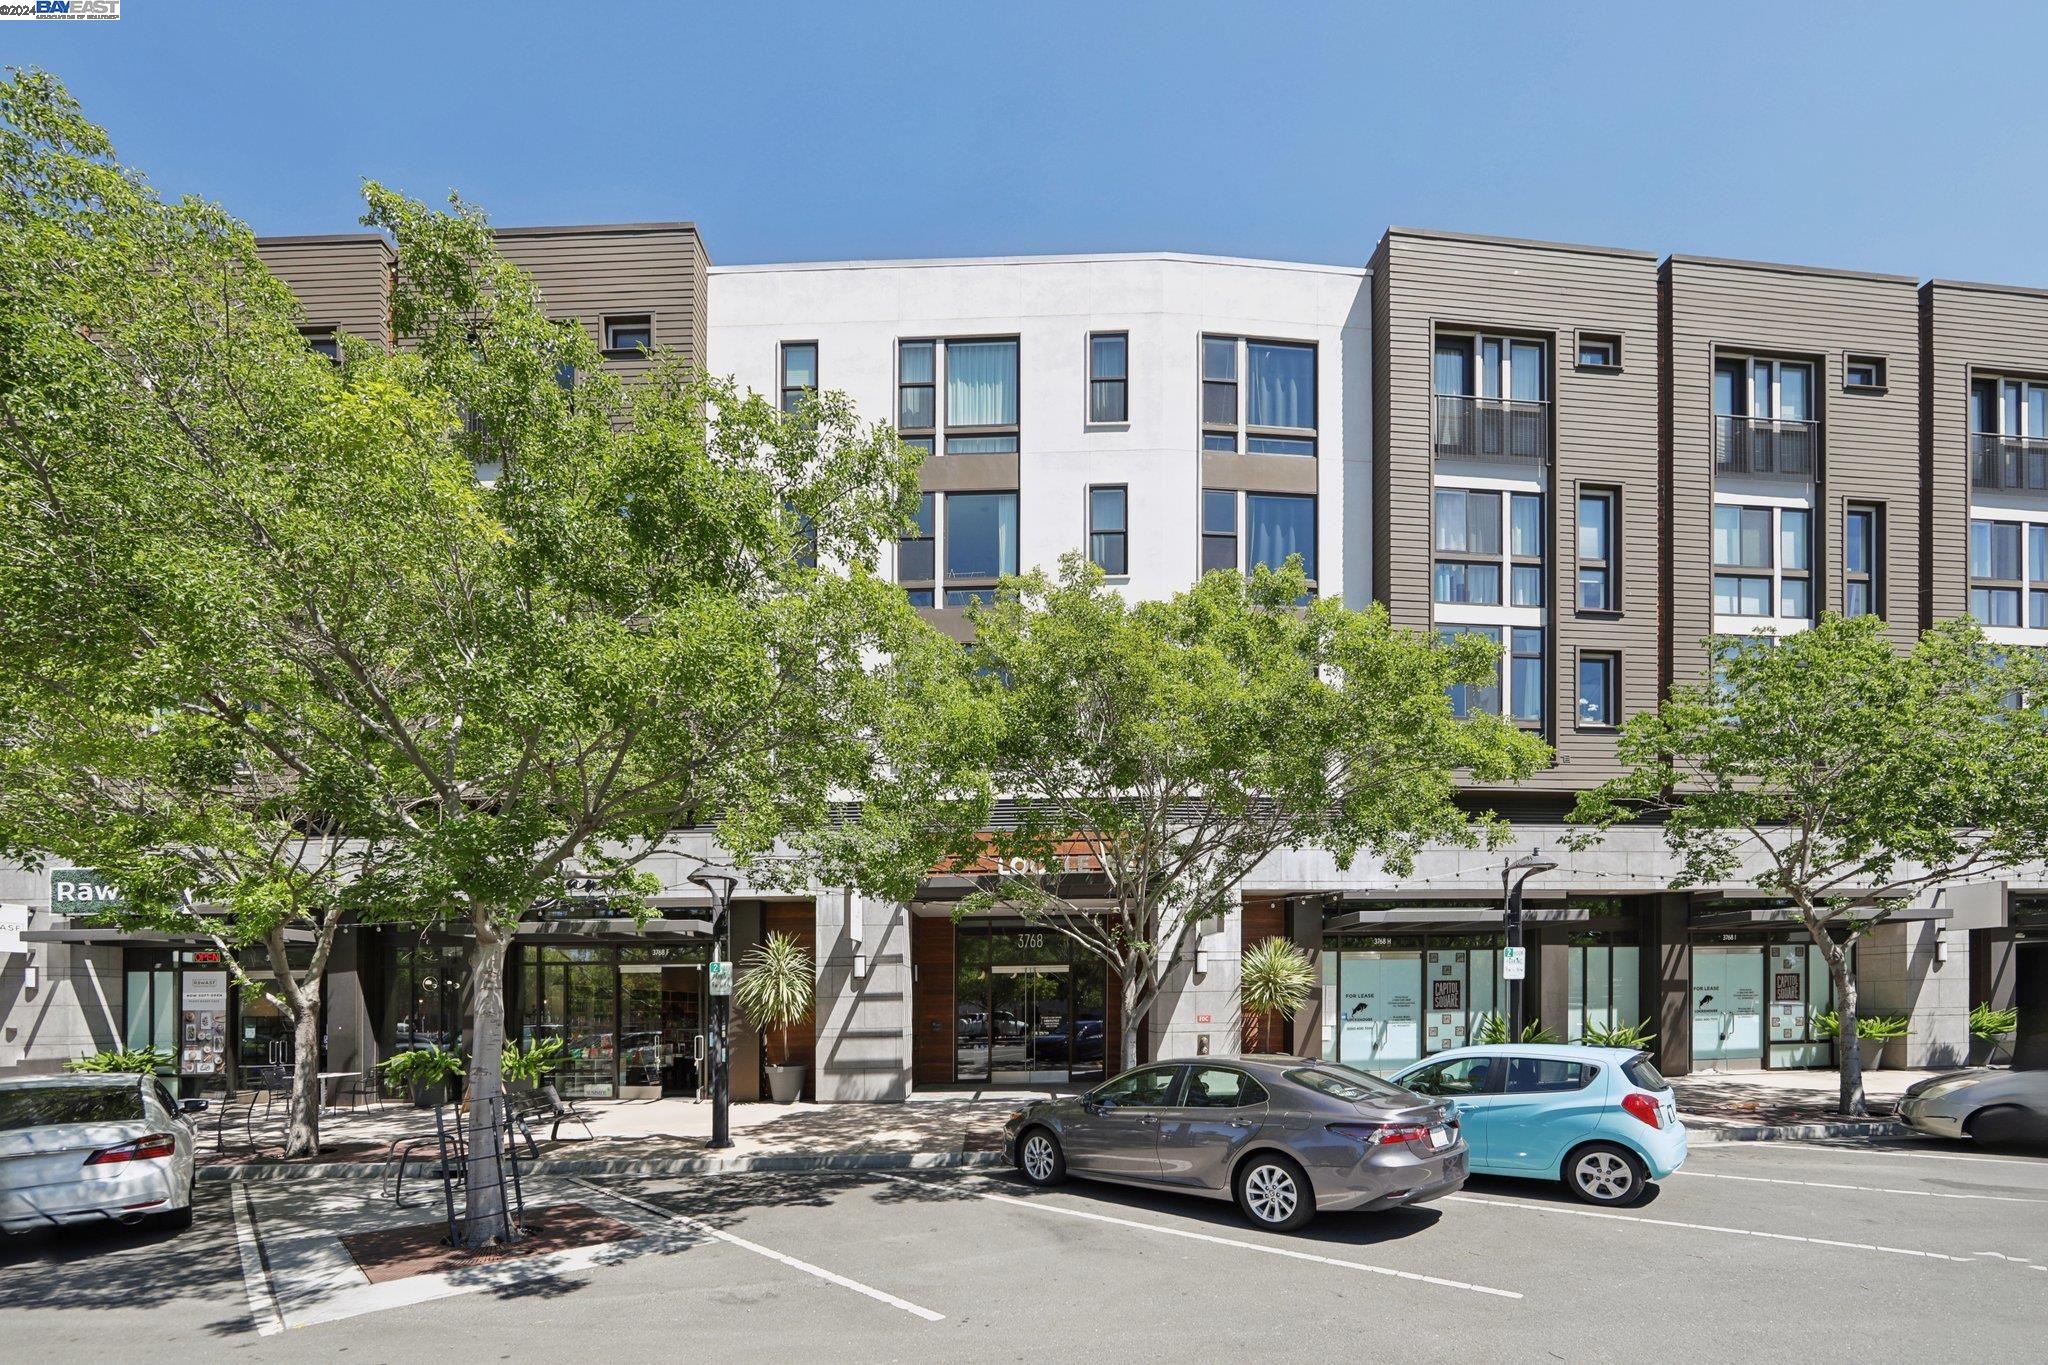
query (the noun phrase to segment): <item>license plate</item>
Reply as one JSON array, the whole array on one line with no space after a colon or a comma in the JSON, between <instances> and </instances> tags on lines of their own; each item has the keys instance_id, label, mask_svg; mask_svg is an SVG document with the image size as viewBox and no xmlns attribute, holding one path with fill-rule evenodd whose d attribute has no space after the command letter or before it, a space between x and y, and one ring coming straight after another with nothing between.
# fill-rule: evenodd
<instances>
[{"instance_id":1,"label":"license plate","mask_svg":"<svg viewBox=\"0 0 2048 1365\"><path fill-rule=\"evenodd\" d=\"M1446 1127L1442 1126L1433 1126L1430 1130L1430 1143L1433 1148L1440 1149L1451 1145L1452 1139Z\"/></svg>"}]
</instances>

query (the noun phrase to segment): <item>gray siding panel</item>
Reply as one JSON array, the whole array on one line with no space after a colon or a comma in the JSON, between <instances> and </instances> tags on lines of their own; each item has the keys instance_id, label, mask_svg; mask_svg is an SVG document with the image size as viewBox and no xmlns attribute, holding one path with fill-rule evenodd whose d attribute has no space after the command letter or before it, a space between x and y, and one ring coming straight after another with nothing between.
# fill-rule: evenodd
<instances>
[{"instance_id":1,"label":"gray siding panel","mask_svg":"<svg viewBox=\"0 0 2048 1365\"><path fill-rule=\"evenodd\" d=\"M550 316L580 320L600 344L602 320L607 316L646 314L652 317L656 347L673 348L691 365L702 365L705 355L706 256L699 236L689 224L611 228L506 230L499 233L498 246L507 258L531 273L542 290ZM646 372L646 361L621 358L607 361L607 368L627 377Z\"/></svg>"},{"instance_id":2,"label":"gray siding panel","mask_svg":"<svg viewBox=\"0 0 2048 1365\"><path fill-rule=\"evenodd\" d=\"M1929 367L1925 411L1927 525L1923 553L1928 580L1925 602L1927 624L1965 614L1967 607L1967 549L1969 493L1969 439L1968 386L1972 371L2048 377L2048 294L1935 280L1921 288Z\"/></svg>"},{"instance_id":3,"label":"gray siding panel","mask_svg":"<svg viewBox=\"0 0 2048 1365\"><path fill-rule=\"evenodd\" d=\"M1668 294L1666 426L1669 460L1667 623L1671 682L1696 683L1709 676L1705 642L1712 629L1711 509L1713 500L1712 369L1717 351L1753 352L1815 362L1823 457L1816 495L1815 608L1839 612L1842 606L1841 554L1843 510L1849 501L1882 503L1887 521L1883 586L1890 633L1901 645L1911 644L1919 622L1921 507L1919 491L1920 356L1916 289L1912 281L1675 257L1665 266ZM1883 393L1850 393L1842 388L1844 354L1882 354L1887 362L1887 387Z\"/></svg>"},{"instance_id":4,"label":"gray siding panel","mask_svg":"<svg viewBox=\"0 0 2048 1365\"><path fill-rule=\"evenodd\" d=\"M1401 624L1421 628L1432 622L1432 349L1438 327L1476 327L1543 335L1552 344L1553 462L1549 472L1549 709L1557 766L1522 785L1524 790L1560 792L1590 786L1618 773L1613 734L1576 728L1576 660L1582 651L1615 651L1622 656L1622 715L1654 709L1659 693L1658 591L1661 578L1657 401L1656 263L1648 255L1395 230L1386 234L1375 257L1377 592ZM1619 613L1582 614L1576 610L1575 495L1584 486L1614 488L1621 494ZM1582 330L1620 336L1623 366L1619 372L1580 371L1574 364L1576 334Z\"/></svg>"},{"instance_id":5,"label":"gray siding panel","mask_svg":"<svg viewBox=\"0 0 2048 1365\"><path fill-rule=\"evenodd\" d=\"M304 315L304 324L311 328L331 328L383 346L391 343L392 252L383 237L371 234L342 237L259 240L258 250L268 269L294 292Z\"/></svg>"}]
</instances>

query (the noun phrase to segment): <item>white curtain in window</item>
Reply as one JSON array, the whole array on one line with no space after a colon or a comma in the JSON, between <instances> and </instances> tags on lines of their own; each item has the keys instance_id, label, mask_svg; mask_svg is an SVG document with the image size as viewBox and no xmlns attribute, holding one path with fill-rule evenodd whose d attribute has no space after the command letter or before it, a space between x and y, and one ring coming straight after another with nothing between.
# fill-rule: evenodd
<instances>
[{"instance_id":1,"label":"white curtain in window","mask_svg":"<svg viewBox=\"0 0 2048 1365\"><path fill-rule=\"evenodd\" d=\"M1249 565L1265 564L1275 568L1281 567L1290 554L1301 554L1305 574L1311 579L1316 578L1315 515L1314 498L1306 496L1253 494L1247 497L1248 519L1251 539Z\"/></svg>"},{"instance_id":2,"label":"white curtain in window","mask_svg":"<svg viewBox=\"0 0 2048 1365\"><path fill-rule=\"evenodd\" d=\"M1248 398L1247 422L1254 427L1315 428L1314 349L1306 346L1274 345L1254 342L1247 345L1250 391Z\"/></svg>"},{"instance_id":3,"label":"white curtain in window","mask_svg":"<svg viewBox=\"0 0 2048 1365\"><path fill-rule=\"evenodd\" d=\"M1014 425L1018 419L1018 382L1017 343L1013 341L953 342L947 343L947 423L948 427Z\"/></svg>"}]
</instances>

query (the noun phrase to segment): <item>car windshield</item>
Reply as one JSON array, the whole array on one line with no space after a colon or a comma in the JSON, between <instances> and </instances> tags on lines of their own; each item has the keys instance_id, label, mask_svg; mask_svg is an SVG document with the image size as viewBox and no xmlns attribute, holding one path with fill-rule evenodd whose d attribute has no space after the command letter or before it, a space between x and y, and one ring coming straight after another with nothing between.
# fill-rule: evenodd
<instances>
[{"instance_id":1,"label":"car windshield","mask_svg":"<svg viewBox=\"0 0 2048 1365\"><path fill-rule=\"evenodd\" d=\"M79 1123L138 1121L144 1117L140 1087L132 1082L124 1085L64 1086L35 1086L0 1090L0 1131Z\"/></svg>"},{"instance_id":2,"label":"car windshield","mask_svg":"<svg viewBox=\"0 0 2048 1365\"><path fill-rule=\"evenodd\" d=\"M1668 1090L1670 1086L1646 1053L1639 1053L1624 1063L1622 1069L1627 1079L1638 1088L1654 1091Z\"/></svg>"},{"instance_id":3,"label":"car windshield","mask_svg":"<svg viewBox=\"0 0 2048 1365\"><path fill-rule=\"evenodd\" d=\"M1350 1103L1393 1101L1411 1102L1411 1093L1376 1077L1344 1068L1296 1068L1284 1073L1288 1079L1313 1090Z\"/></svg>"}]
</instances>

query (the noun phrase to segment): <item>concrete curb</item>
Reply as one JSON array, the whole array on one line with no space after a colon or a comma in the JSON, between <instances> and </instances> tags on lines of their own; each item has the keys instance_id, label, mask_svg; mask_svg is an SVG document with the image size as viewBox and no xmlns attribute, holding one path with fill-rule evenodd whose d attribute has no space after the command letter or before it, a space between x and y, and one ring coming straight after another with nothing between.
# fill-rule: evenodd
<instances>
[{"instance_id":1,"label":"concrete curb","mask_svg":"<svg viewBox=\"0 0 2048 1365\"><path fill-rule=\"evenodd\" d=\"M1787 1141L1844 1138L1884 1139L1916 1136L1915 1131L1900 1122L1888 1120L1842 1120L1779 1125L1757 1125L1724 1127L1687 1123L1687 1136L1690 1143L1715 1143L1761 1141Z\"/></svg>"},{"instance_id":2,"label":"concrete curb","mask_svg":"<svg viewBox=\"0 0 2048 1365\"><path fill-rule=\"evenodd\" d=\"M668 1176L764 1171L795 1172L934 1170L1002 1165L1000 1152L899 1152L807 1154L775 1154L717 1157L548 1159L521 1164L521 1176ZM380 1161L286 1166L271 1164L219 1164L200 1167L198 1179L203 1182L291 1183L329 1180L382 1179L392 1172L392 1163Z\"/></svg>"}]
</instances>

